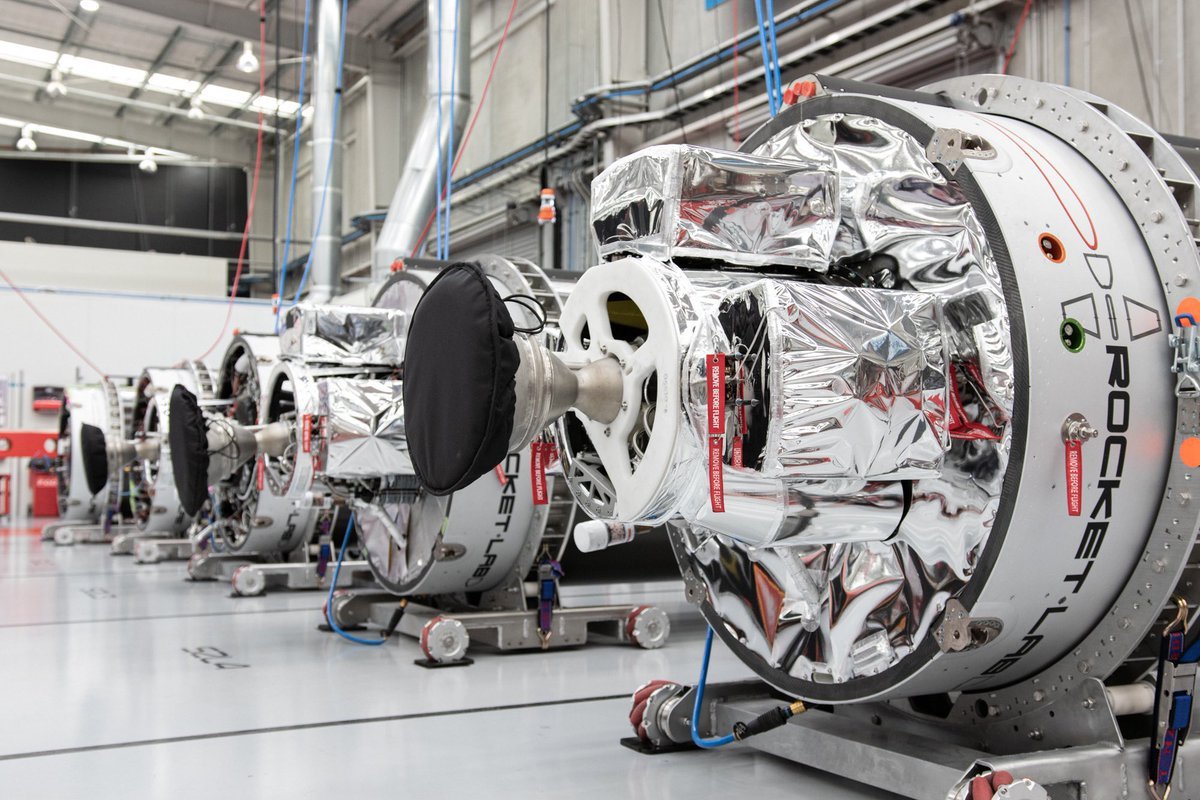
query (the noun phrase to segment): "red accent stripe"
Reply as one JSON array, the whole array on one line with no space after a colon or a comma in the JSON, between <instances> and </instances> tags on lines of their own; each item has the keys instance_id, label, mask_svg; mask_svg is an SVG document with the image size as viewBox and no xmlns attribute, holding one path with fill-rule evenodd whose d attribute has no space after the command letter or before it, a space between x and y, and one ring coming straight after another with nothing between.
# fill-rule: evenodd
<instances>
[{"instance_id":1,"label":"red accent stripe","mask_svg":"<svg viewBox=\"0 0 1200 800\"><path fill-rule=\"evenodd\" d=\"M1030 161L1041 175L1086 247L1094 251L1098 248L1098 233L1086 205L1068 180L1058 169L1051 160L1033 145L1018 134L1008 130L982 115L975 115L980 119L998 131L1015 144ZM1040 157L1055 173L1075 198L1087 220L1087 224L1091 231L1091 241L1083 232L1047 174L1029 152L1022 144L1026 146Z\"/></svg>"}]
</instances>

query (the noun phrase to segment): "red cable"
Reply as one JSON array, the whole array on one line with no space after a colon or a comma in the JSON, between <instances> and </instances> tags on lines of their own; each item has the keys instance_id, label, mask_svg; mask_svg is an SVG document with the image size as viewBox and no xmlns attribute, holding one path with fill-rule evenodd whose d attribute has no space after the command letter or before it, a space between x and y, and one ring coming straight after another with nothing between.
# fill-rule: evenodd
<instances>
[{"instance_id":1,"label":"red cable","mask_svg":"<svg viewBox=\"0 0 1200 800\"><path fill-rule=\"evenodd\" d=\"M0 277L30 309L60 340L102 378L107 377L106 373L97 366L58 329L28 298L21 289L17 287L4 271L0 268Z\"/></svg>"},{"instance_id":2,"label":"red cable","mask_svg":"<svg viewBox=\"0 0 1200 800\"><path fill-rule=\"evenodd\" d=\"M734 140L735 146L739 146L742 140L740 124L739 95L739 69L738 65L739 49L739 35L738 22L740 18L738 11L738 0L732 0L731 12L733 19L734 40L732 57L733 63L733 76L734 82L733 97Z\"/></svg>"},{"instance_id":3,"label":"red cable","mask_svg":"<svg viewBox=\"0 0 1200 800\"><path fill-rule=\"evenodd\" d=\"M502 35L500 39L486 80L479 99L459 147L457 154L451 168L452 178L466 150L466 145L469 140L488 94L498 62L508 36L519 0L513 0ZM428 219L410 256L416 258L437 215L436 207ZM448 187L445 187L437 203L444 200Z\"/></svg>"},{"instance_id":4,"label":"red cable","mask_svg":"<svg viewBox=\"0 0 1200 800\"><path fill-rule=\"evenodd\" d=\"M263 104L259 103L255 162L246 220L239 250L237 265L227 307L226 316L219 334L210 346L197 360L203 361L219 344L227 331L231 320L234 304L243 270L259 184L262 161L264 122ZM266 87L265 64L266 51L265 46L266 22L265 0L259 0L260 22L260 53L264 57L259 59L259 98L264 96Z\"/></svg>"},{"instance_id":5,"label":"red cable","mask_svg":"<svg viewBox=\"0 0 1200 800\"><path fill-rule=\"evenodd\" d=\"M1008 69L1018 43L1026 20L1034 0L1026 0L1026 1L1016 27L1013 38L1007 51L1001 74L1008 74Z\"/></svg>"}]
</instances>

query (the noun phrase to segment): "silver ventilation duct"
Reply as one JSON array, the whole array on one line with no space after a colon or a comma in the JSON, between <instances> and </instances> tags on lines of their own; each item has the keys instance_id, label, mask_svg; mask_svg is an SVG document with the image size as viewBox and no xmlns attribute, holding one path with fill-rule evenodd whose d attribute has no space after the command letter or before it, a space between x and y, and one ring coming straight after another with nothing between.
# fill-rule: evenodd
<instances>
[{"instance_id":1,"label":"silver ventilation duct","mask_svg":"<svg viewBox=\"0 0 1200 800\"><path fill-rule=\"evenodd\" d=\"M378 284L387 279L389 267L396 259L410 256L435 205L437 190L437 169L439 148L447 159L455 156L450 150L451 126L456 147L460 142L469 111L470 89L470 3L453 0L427 0L428 33L426 77L427 89L426 107L411 147L379 237L373 261L372 281ZM455 78L452 92L450 77L453 70ZM454 125L449 125L452 109ZM439 118L443 121L439 135Z\"/></svg>"},{"instance_id":2,"label":"silver ventilation duct","mask_svg":"<svg viewBox=\"0 0 1200 800\"><path fill-rule=\"evenodd\" d=\"M319 0L316 34L315 77L313 92L313 140L312 201L313 226L312 285L307 298L313 303L325 303L331 299L340 281L341 231L343 214L342 165L344 144L337 118L340 107L335 98L340 90L339 47L341 24L341 5L339 0Z\"/></svg>"}]
</instances>

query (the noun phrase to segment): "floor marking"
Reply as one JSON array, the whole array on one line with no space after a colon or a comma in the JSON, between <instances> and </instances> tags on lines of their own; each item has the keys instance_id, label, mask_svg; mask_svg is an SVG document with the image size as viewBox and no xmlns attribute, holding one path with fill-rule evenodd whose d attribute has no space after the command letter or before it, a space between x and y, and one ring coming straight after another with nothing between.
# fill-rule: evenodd
<instances>
[{"instance_id":1,"label":"floor marking","mask_svg":"<svg viewBox=\"0 0 1200 800\"><path fill-rule=\"evenodd\" d=\"M202 612L166 615L153 615L112 618L104 618L4 624L0 622L0 629L26 628L48 626L136 621L145 621L179 619L211 617L246 616L261 614L288 613L319 613L319 606L302 608L264 609L249 611L211 612Z\"/></svg>"},{"instance_id":2,"label":"floor marking","mask_svg":"<svg viewBox=\"0 0 1200 800\"><path fill-rule=\"evenodd\" d=\"M227 738L368 724L506 711L617 700L629 700L629 692L616 694L492 706L476 708L421 712L383 716L245 729L205 734L195 734L57 749L0 755L0 761L16 760L165 744L169 744Z\"/></svg>"}]
</instances>

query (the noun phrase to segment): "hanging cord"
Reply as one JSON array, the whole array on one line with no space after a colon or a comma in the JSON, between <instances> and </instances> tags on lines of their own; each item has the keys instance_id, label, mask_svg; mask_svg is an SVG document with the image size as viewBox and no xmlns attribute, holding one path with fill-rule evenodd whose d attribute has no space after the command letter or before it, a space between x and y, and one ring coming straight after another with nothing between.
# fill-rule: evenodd
<instances>
[{"instance_id":1,"label":"hanging cord","mask_svg":"<svg viewBox=\"0 0 1200 800\"><path fill-rule=\"evenodd\" d=\"M332 610L334 596L338 583L340 572L348 545L354 531L354 513L351 512L337 558L324 609L327 622L330 628L341 637L355 643L372 646L383 645L385 638L369 639L356 636L347 632L341 628L335 620Z\"/></svg>"},{"instance_id":2,"label":"hanging cord","mask_svg":"<svg viewBox=\"0 0 1200 800\"><path fill-rule=\"evenodd\" d=\"M490 67L489 72L480 96L451 167L450 173L451 177L457 169L465 151L467 145L489 92L499 59L507 39L519 0L513 0L505 25ZM435 210L431 212L409 257L417 256L435 220L437 210L435 205Z\"/></svg>"},{"instance_id":3,"label":"hanging cord","mask_svg":"<svg viewBox=\"0 0 1200 800\"><path fill-rule=\"evenodd\" d=\"M265 114L263 108L263 104L259 104L257 124L255 161L245 224L240 246L235 273L226 310L225 318L219 333L212 343L196 360L202 361L212 353L220 343L229 327L246 259L249 239L258 192L262 163ZM266 21L265 0L259 0L259 52L264 57L259 60L258 94L261 98L265 94L266 82L265 68L266 44Z\"/></svg>"},{"instance_id":4,"label":"hanging cord","mask_svg":"<svg viewBox=\"0 0 1200 800\"><path fill-rule=\"evenodd\" d=\"M547 323L547 316L544 308L534 297L527 295L511 294L503 298L501 302L518 305L530 311L539 322L535 327L525 327L517 326L514 322L514 330L521 333L536 335L543 331Z\"/></svg>"},{"instance_id":5,"label":"hanging cord","mask_svg":"<svg viewBox=\"0 0 1200 800\"><path fill-rule=\"evenodd\" d=\"M293 229L299 158L300 142L303 120L303 110L311 17L311 8L312 0L306 0L305 7L295 127L292 145L292 161L283 254L276 292L281 303L285 293L286 274L289 261ZM275 321L275 333L279 333L280 316L277 309Z\"/></svg>"},{"instance_id":6,"label":"hanging cord","mask_svg":"<svg viewBox=\"0 0 1200 800\"><path fill-rule=\"evenodd\" d=\"M337 67L337 83L334 95L332 127L327 162L322 184L322 194L313 229L313 237L301 279L291 303L292 308L297 305L310 275L315 253L315 240L322 227L328 199L330 178L340 123L340 113L343 90L344 57L347 26L348 0L343 0L342 4ZM276 309L276 329L278 330L283 307L282 301ZM341 220L331 220L331 226L340 226Z\"/></svg>"},{"instance_id":7,"label":"hanging cord","mask_svg":"<svg viewBox=\"0 0 1200 800\"><path fill-rule=\"evenodd\" d=\"M69 339L56 327L46 315L41 312L25 294L9 277L1 268L0 277L12 290L46 326L49 330L84 362L90 368L102 378L109 376L93 362Z\"/></svg>"},{"instance_id":8,"label":"hanging cord","mask_svg":"<svg viewBox=\"0 0 1200 800\"><path fill-rule=\"evenodd\" d=\"M1001 73L1008 74L1010 64L1021 36L1025 23L1033 3L1033 0L1026 0L1025 4L1021 13L1012 39L1006 53Z\"/></svg>"}]
</instances>

